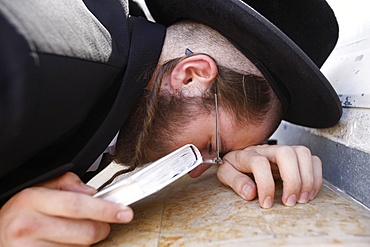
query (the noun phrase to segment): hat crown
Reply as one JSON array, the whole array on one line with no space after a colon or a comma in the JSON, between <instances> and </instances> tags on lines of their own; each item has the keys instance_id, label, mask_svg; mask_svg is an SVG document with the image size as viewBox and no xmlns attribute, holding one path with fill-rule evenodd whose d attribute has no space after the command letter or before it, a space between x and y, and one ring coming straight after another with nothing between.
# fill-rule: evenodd
<instances>
[{"instance_id":1,"label":"hat crown","mask_svg":"<svg viewBox=\"0 0 370 247\"><path fill-rule=\"evenodd\" d=\"M277 27L298 45L311 59L318 67L321 67L333 49L338 39L339 28L334 13L328 4L323 0L312 0L308 1L296 0L285 0L281 1L275 0L242 0L247 4L253 8Z\"/></svg>"},{"instance_id":2,"label":"hat crown","mask_svg":"<svg viewBox=\"0 0 370 247\"><path fill-rule=\"evenodd\" d=\"M325 0L207 0L145 0L150 11L156 21L168 26L182 19L189 19L207 25L220 33L239 49L247 58L253 62L264 75L279 98L285 110L284 119L290 122L308 127L325 128L335 125L339 120L342 113L342 108L337 94L331 85L319 69L325 61L335 46L338 38L338 25L334 13Z\"/></svg>"}]
</instances>

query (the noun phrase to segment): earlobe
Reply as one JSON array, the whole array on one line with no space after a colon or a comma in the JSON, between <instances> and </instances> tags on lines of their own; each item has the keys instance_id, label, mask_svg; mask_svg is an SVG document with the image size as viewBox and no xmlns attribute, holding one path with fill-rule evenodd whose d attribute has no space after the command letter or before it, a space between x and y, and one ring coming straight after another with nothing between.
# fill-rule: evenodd
<instances>
[{"instance_id":1,"label":"earlobe","mask_svg":"<svg viewBox=\"0 0 370 247\"><path fill-rule=\"evenodd\" d=\"M173 92L187 88L186 92L192 94L197 94L206 89L209 85L215 78L218 72L216 63L212 58L208 56L203 54L191 56L182 60L177 64L166 78L164 78L165 82L166 83L162 83L163 87L167 87L167 89Z\"/></svg>"}]
</instances>

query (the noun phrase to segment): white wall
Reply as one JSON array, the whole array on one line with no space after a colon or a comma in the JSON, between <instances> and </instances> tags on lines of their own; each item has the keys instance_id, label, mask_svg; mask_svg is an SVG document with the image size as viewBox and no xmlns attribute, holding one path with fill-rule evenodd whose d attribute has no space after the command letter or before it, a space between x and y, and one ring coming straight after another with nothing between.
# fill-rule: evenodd
<instances>
[{"instance_id":1,"label":"white wall","mask_svg":"<svg viewBox=\"0 0 370 247\"><path fill-rule=\"evenodd\" d=\"M336 15L339 25L339 39L336 47L322 68L322 71L333 85L340 97L343 107L343 115L340 122L336 127L325 130L308 130L315 134L320 135L350 147L365 151L370 153L370 13L370 1L366 0L328 0Z\"/></svg>"}]
</instances>

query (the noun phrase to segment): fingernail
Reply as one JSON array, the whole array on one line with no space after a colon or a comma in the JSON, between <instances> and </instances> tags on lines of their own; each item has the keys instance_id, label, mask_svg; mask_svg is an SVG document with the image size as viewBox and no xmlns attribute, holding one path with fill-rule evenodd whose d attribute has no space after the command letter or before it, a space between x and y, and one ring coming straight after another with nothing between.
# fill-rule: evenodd
<instances>
[{"instance_id":1,"label":"fingernail","mask_svg":"<svg viewBox=\"0 0 370 247\"><path fill-rule=\"evenodd\" d=\"M248 196L252 188L250 185L246 185L243 187L242 194L242 198L246 200L249 200L249 197Z\"/></svg>"},{"instance_id":2,"label":"fingernail","mask_svg":"<svg viewBox=\"0 0 370 247\"><path fill-rule=\"evenodd\" d=\"M267 196L264 201L263 204L263 206L261 207L268 209L266 208L271 208L273 202L271 197L269 196Z\"/></svg>"},{"instance_id":3,"label":"fingernail","mask_svg":"<svg viewBox=\"0 0 370 247\"><path fill-rule=\"evenodd\" d=\"M309 198L309 200L313 200L315 198L316 194L316 190L312 190L310 193Z\"/></svg>"},{"instance_id":4,"label":"fingernail","mask_svg":"<svg viewBox=\"0 0 370 247\"><path fill-rule=\"evenodd\" d=\"M299 203L307 203L309 199L309 197L308 192L303 192L300 196L298 202Z\"/></svg>"},{"instance_id":5,"label":"fingernail","mask_svg":"<svg viewBox=\"0 0 370 247\"><path fill-rule=\"evenodd\" d=\"M297 196L295 194L291 194L293 195L289 196L285 205L288 206L294 206L296 204L297 200Z\"/></svg>"},{"instance_id":6,"label":"fingernail","mask_svg":"<svg viewBox=\"0 0 370 247\"><path fill-rule=\"evenodd\" d=\"M117 214L117 219L121 222L128 222L132 220L133 216L132 211L128 209L124 209L120 211Z\"/></svg>"}]
</instances>

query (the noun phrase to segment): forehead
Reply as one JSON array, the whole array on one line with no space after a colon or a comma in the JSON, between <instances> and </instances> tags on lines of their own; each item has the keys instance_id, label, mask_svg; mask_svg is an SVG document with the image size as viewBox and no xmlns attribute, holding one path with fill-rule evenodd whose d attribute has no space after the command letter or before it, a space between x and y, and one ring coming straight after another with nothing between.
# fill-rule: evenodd
<instances>
[{"instance_id":1,"label":"forehead","mask_svg":"<svg viewBox=\"0 0 370 247\"><path fill-rule=\"evenodd\" d=\"M222 153L240 149L250 146L259 144L263 142L266 137L266 129L263 123L259 124L244 123L244 124L237 123L236 120L224 112L221 112L219 118L219 133L221 144L221 149Z\"/></svg>"}]
</instances>

